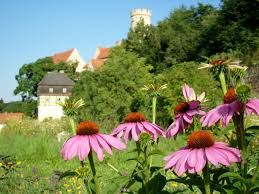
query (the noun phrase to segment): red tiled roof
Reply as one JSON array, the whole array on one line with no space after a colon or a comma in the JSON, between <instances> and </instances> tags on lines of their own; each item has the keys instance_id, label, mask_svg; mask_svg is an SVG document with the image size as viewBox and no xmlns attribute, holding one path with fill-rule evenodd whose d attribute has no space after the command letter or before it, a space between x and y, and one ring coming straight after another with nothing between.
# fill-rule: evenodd
<instances>
[{"instance_id":1,"label":"red tiled roof","mask_svg":"<svg viewBox=\"0 0 259 194\"><path fill-rule=\"evenodd\" d=\"M110 48L100 48L102 47L98 48L100 52L98 56L97 55L97 59L104 59L108 58L110 50Z\"/></svg>"},{"instance_id":2,"label":"red tiled roof","mask_svg":"<svg viewBox=\"0 0 259 194\"><path fill-rule=\"evenodd\" d=\"M70 50L59 53L57 53L52 57L54 64L56 64L60 62L66 62L69 57L72 53L74 49L70 49Z\"/></svg>"},{"instance_id":3,"label":"red tiled roof","mask_svg":"<svg viewBox=\"0 0 259 194\"><path fill-rule=\"evenodd\" d=\"M103 59L92 59L91 62L94 70L95 70L102 66L103 65L105 60Z\"/></svg>"},{"instance_id":4,"label":"red tiled roof","mask_svg":"<svg viewBox=\"0 0 259 194\"><path fill-rule=\"evenodd\" d=\"M11 119L17 119L22 118L23 114L24 113L0 113L0 123L4 123L6 120Z\"/></svg>"}]
</instances>

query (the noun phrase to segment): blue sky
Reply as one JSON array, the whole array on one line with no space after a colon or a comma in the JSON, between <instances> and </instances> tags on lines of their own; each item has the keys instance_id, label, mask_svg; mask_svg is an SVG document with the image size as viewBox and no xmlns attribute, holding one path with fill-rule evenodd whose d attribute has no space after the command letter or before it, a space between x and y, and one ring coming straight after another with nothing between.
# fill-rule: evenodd
<instances>
[{"instance_id":1,"label":"blue sky","mask_svg":"<svg viewBox=\"0 0 259 194\"><path fill-rule=\"evenodd\" d=\"M13 95L13 91L17 85L15 76L18 72L20 67L24 64L32 62L42 57L47 56L73 48L77 48L87 62L95 52L96 47L100 46L107 47L112 46L116 41L126 37L130 26L130 11L135 8L149 8L152 12L152 24L156 24L159 21L167 17L171 11L183 5L187 6L199 4L198 2L211 4L218 7L221 0L124 0L101 0L97 1L91 0L0 0L0 65L1 69L0 74L0 97L6 102L21 99Z\"/></svg>"}]
</instances>

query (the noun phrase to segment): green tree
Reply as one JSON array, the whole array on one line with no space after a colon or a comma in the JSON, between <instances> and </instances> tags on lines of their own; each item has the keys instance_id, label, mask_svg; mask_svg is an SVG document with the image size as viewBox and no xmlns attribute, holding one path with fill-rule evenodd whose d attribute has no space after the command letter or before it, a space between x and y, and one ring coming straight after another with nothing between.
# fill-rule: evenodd
<instances>
[{"instance_id":1,"label":"green tree","mask_svg":"<svg viewBox=\"0 0 259 194\"><path fill-rule=\"evenodd\" d=\"M110 127L114 127L115 124L122 121L126 114L132 111L139 111L143 112L146 108L148 99L144 91L140 89L151 80L151 74L148 72L151 70L151 66L147 65L144 58L140 58L132 52L127 51L121 47L117 47L112 50L110 57L100 69L94 72L86 71L82 73L79 81L75 85L73 93L74 97L83 99L85 103L85 108L81 112L81 118L85 120L86 119L94 120L106 124L105 128L110 123Z\"/></svg>"},{"instance_id":2,"label":"green tree","mask_svg":"<svg viewBox=\"0 0 259 194\"><path fill-rule=\"evenodd\" d=\"M258 12L259 2L256 0L222 0L222 6L220 10L219 9L215 18L214 16L214 20L207 28L202 30L202 39L200 47L202 48L203 52L206 56L210 56L222 52L227 52L230 50L234 50L239 51L243 54L239 57L243 57L247 61L249 61L247 58L253 57L253 53L258 52L259 40L258 36L259 34L259 19Z\"/></svg>"},{"instance_id":3,"label":"green tree","mask_svg":"<svg viewBox=\"0 0 259 194\"><path fill-rule=\"evenodd\" d=\"M23 113L28 116L33 117L37 116L36 115L37 101L32 99L28 100L22 101L15 101L7 103L5 103L5 105L3 109L2 108L2 112L19 112Z\"/></svg>"},{"instance_id":4,"label":"green tree","mask_svg":"<svg viewBox=\"0 0 259 194\"><path fill-rule=\"evenodd\" d=\"M216 9L209 5L198 4L200 5L197 7L189 7L191 8L182 7L172 12L169 17L161 21L157 26L160 32L161 40L161 48L163 52L164 58L164 63L165 67L171 67L172 65L187 61L197 60L200 56L199 55L201 36L202 29L208 25L209 16L215 13Z\"/></svg>"},{"instance_id":5,"label":"green tree","mask_svg":"<svg viewBox=\"0 0 259 194\"><path fill-rule=\"evenodd\" d=\"M4 101L1 97L0 102L0 111L1 113L5 105Z\"/></svg>"},{"instance_id":6,"label":"green tree","mask_svg":"<svg viewBox=\"0 0 259 194\"><path fill-rule=\"evenodd\" d=\"M139 57L145 57L146 59L146 63L151 64L153 67L153 71L156 72L162 68L159 68L159 65L162 60L161 56L160 37L157 27L146 25L145 26L143 20L139 22L134 30L131 29L125 42L125 48L130 51L137 53Z\"/></svg>"},{"instance_id":7,"label":"green tree","mask_svg":"<svg viewBox=\"0 0 259 194\"><path fill-rule=\"evenodd\" d=\"M58 71L62 70L69 75L72 79L76 77L75 70L77 63L69 63L63 62L56 64L54 64L52 58L50 57L47 57L39 59L35 62L23 65L19 70L19 72L15 77L18 83L18 85L14 91L15 96L16 95L20 94L23 100L30 99L37 96L37 86L38 84L47 73L53 71Z\"/></svg>"}]
</instances>

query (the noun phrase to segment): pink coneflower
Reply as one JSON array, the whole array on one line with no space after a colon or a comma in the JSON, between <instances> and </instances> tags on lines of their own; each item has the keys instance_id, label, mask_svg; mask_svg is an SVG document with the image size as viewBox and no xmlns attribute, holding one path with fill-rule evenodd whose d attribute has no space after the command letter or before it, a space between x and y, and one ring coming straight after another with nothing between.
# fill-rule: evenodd
<instances>
[{"instance_id":1,"label":"pink coneflower","mask_svg":"<svg viewBox=\"0 0 259 194\"><path fill-rule=\"evenodd\" d=\"M222 127L226 127L233 116L235 114L240 112L242 108L242 104L238 99L236 91L234 88L230 88L224 96L224 104L218 106L207 113L202 119L202 127L209 126L209 127L221 120L222 122ZM257 99L249 99L245 104L245 111L247 115L254 113L258 115L259 115L259 100Z\"/></svg>"},{"instance_id":2,"label":"pink coneflower","mask_svg":"<svg viewBox=\"0 0 259 194\"><path fill-rule=\"evenodd\" d=\"M88 156L89 152L93 150L97 155L98 158L101 162L104 158L103 153L103 149L111 155L112 155L112 147L114 147L119 150L125 149L126 147L125 145L116 138L110 135L103 134L99 133L99 129L97 125L93 122L89 121L84 121L86 122L82 122L77 126L76 133L77 135L70 137L64 144L62 148L61 153L65 161L66 160L70 160L77 155L79 156L79 160L82 161Z\"/></svg>"},{"instance_id":3,"label":"pink coneflower","mask_svg":"<svg viewBox=\"0 0 259 194\"><path fill-rule=\"evenodd\" d=\"M241 157L239 149L228 147L226 143L220 142L215 142L215 140L211 133L207 131L194 131L189 137L187 141L188 145L173 153L172 153L164 158L167 162L165 168L166 169L172 169L180 176L187 171L192 174L201 172L205 166L208 161L215 166L219 164L223 165L228 166L232 163L241 161Z\"/></svg>"},{"instance_id":4,"label":"pink coneflower","mask_svg":"<svg viewBox=\"0 0 259 194\"><path fill-rule=\"evenodd\" d=\"M193 123L193 117L196 115L203 115L206 113L200 109L200 105L205 99L205 94L204 92L200 95L196 97L194 90L187 85L185 84L183 87L183 94L186 101L180 103L176 106L174 110L175 118L174 122L170 125L167 131L166 136L169 137L176 136L179 132L183 132L185 129L189 127L189 125Z\"/></svg>"},{"instance_id":5,"label":"pink coneflower","mask_svg":"<svg viewBox=\"0 0 259 194\"><path fill-rule=\"evenodd\" d=\"M137 141L139 140L139 134L144 132L150 134L155 142L159 135L164 136L165 136L164 131L161 127L155 124L151 123L147 121L146 120L143 114L136 112L132 112L126 117L123 124L121 124L116 128L114 130L111 135L121 138L124 134L124 137L125 143L128 143L128 140L134 139L132 140Z\"/></svg>"}]
</instances>

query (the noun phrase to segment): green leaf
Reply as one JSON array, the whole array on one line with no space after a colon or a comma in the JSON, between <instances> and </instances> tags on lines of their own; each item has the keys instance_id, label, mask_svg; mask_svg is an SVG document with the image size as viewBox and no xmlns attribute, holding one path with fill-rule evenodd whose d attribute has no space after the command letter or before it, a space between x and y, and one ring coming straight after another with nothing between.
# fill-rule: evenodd
<instances>
[{"instance_id":1,"label":"green leaf","mask_svg":"<svg viewBox=\"0 0 259 194\"><path fill-rule=\"evenodd\" d=\"M259 126L251 126L247 128L246 127L246 131L250 131L253 132L258 135L259 133Z\"/></svg>"},{"instance_id":2,"label":"green leaf","mask_svg":"<svg viewBox=\"0 0 259 194\"><path fill-rule=\"evenodd\" d=\"M160 174L160 173L156 175L149 181L149 182L144 185L144 187L147 187L150 192L149 194L156 194L160 193L166 184L167 183L166 178L166 177ZM145 192L145 188L142 187L139 191L139 193L143 193L144 194Z\"/></svg>"},{"instance_id":3,"label":"green leaf","mask_svg":"<svg viewBox=\"0 0 259 194\"><path fill-rule=\"evenodd\" d=\"M234 194L234 191L230 189L225 189L223 190L227 193L225 194Z\"/></svg>"},{"instance_id":4,"label":"green leaf","mask_svg":"<svg viewBox=\"0 0 259 194\"><path fill-rule=\"evenodd\" d=\"M246 182L244 178L239 175L239 174L231 172L227 172L225 173L220 176L219 175L219 180L220 180L227 177L231 177L240 181L244 183Z\"/></svg>"},{"instance_id":5,"label":"green leaf","mask_svg":"<svg viewBox=\"0 0 259 194\"><path fill-rule=\"evenodd\" d=\"M251 126L245 129L248 130L252 129L259 130L259 126L258 126L254 125L256 126Z\"/></svg>"},{"instance_id":6,"label":"green leaf","mask_svg":"<svg viewBox=\"0 0 259 194\"><path fill-rule=\"evenodd\" d=\"M253 194L257 192L259 192L259 185L255 186L254 186L249 189L249 193Z\"/></svg>"},{"instance_id":7,"label":"green leaf","mask_svg":"<svg viewBox=\"0 0 259 194\"><path fill-rule=\"evenodd\" d=\"M150 152L149 151L148 157L149 157L153 155L163 155L164 153L160 150L154 150Z\"/></svg>"},{"instance_id":8,"label":"green leaf","mask_svg":"<svg viewBox=\"0 0 259 194\"><path fill-rule=\"evenodd\" d=\"M67 171L66 171L59 176L59 180L64 179L62 178L68 177L77 176L78 175L77 172L73 171L69 171L71 170Z\"/></svg>"},{"instance_id":9,"label":"green leaf","mask_svg":"<svg viewBox=\"0 0 259 194\"><path fill-rule=\"evenodd\" d=\"M118 177L112 177L114 178L110 179L112 182L112 184L109 184L107 188L106 186L106 193L120 193L120 191L130 187L126 187L131 183L129 181L133 180L128 178L130 177L120 176L116 176Z\"/></svg>"},{"instance_id":10,"label":"green leaf","mask_svg":"<svg viewBox=\"0 0 259 194\"><path fill-rule=\"evenodd\" d=\"M154 166L153 165L150 169L151 174L152 176L154 172L155 174L155 172L160 170L161 168L162 170L162 167Z\"/></svg>"},{"instance_id":11,"label":"green leaf","mask_svg":"<svg viewBox=\"0 0 259 194\"><path fill-rule=\"evenodd\" d=\"M130 158L125 161L135 161L142 166L142 165L141 161L137 158Z\"/></svg>"}]
</instances>

